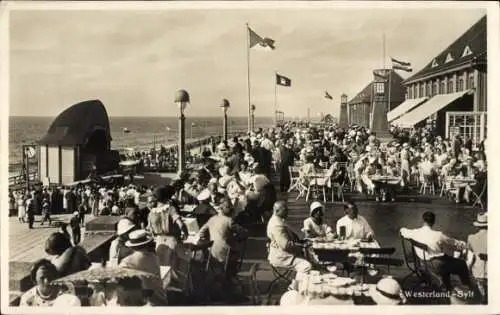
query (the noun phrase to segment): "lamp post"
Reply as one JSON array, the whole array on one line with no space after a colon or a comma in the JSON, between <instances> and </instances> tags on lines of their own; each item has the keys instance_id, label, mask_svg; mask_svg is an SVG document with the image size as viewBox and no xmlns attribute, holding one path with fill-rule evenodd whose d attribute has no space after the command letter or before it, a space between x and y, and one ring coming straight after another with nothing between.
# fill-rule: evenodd
<instances>
[{"instance_id":1,"label":"lamp post","mask_svg":"<svg viewBox=\"0 0 500 315\"><path fill-rule=\"evenodd\" d=\"M178 151L178 172L179 174L185 170L185 159L186 155L185 148L185 120L184 111L190 101L190 97L187 91L182 89L176 92L174 102L178 105L179 109L179 128Z\"/></svg>"},{"instance_id":2,"label":"lamp post","mask_svg":"<svg viewBox=\"0 0 500 315\"><path fill-rule=\"evenodd\" d=\"M251 127L252 131L255 130L255 114L256 106L252 104L251 107Z\"/></svg>"},{"instance_id":3,"label":"lamp post","mask_svg":"<svg viewBox=\"0 0 500 315\"><path fill-rule=\"evenodd\" d=\"M223 110L223 138L226 142L228 139L228 131L227 116L227 112L230 106L230 104L228 100L227 99L223 99L221 103L221 107Z\"/></svg>"}]
</instances>

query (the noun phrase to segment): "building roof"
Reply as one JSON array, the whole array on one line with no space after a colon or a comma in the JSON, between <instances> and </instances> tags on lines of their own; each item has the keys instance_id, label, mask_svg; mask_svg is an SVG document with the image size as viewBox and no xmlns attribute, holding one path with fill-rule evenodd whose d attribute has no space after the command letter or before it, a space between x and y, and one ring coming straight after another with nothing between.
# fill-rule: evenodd
<instances>
[{"instance_id":1,"label":"building roof","mask_svg":"<svg viewBox=\"0 0 500 315\"><path fill-rule=\"evenodd\" d=\"M396 72L392 69L391 86L391 104L395 103L398 104L404 101L405 97L405 90L402 85L403 78ZM373 89L372 86L375 81L372 81L360 92L347 103L350 104L371 103L372 99L372 93Z\"/></svg>"},{"instance_id":2,"label":"building roof","mask_svg":"<svg viewBox=\"0 0 500 315\"><path fill-rule=\"evenodd\" d=\"M403 81L404 84L410 83L431 76L440 74L466 64L481 63L486 63L487 39L487 29L486 16L484 16L450 45L429 62L424 68L410 77Z\"/></svg>"},{"instance_id":3,"label":"building roof","mask_svg":"<svg viewBox=\"0 0 500 315\"><path fill-rule=\"evenodd\" d=\"M63 146L84 145L94 130L104 130L107 140L111 141L111 137L109 123L109 119L105 108L101 101L97 100L90 100L75 104L65 110L54 119L46 135L40 140L40 144L49 145L59 145Z\"/></svg>"}]
</instances>

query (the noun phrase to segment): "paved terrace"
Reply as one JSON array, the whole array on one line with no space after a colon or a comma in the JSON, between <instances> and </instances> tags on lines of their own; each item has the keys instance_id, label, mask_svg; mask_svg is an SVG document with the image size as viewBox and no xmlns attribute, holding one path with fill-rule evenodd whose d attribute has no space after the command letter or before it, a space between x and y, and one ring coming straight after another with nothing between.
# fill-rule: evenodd
<instances>
[{"instance_id":1,"label":"paved terrace","mask_svg":"<svg viewBox=\"0 0 500 315\"><path fill-rule=\"evenodd\" d=\"M434 211L437 216L436 228L445 232L452 237L465 240L467 236L475 230L472 224L479 209L461 205L456 205L452 202L436 196L405 195L398 198L397 202L391 203L377 203L359 194L345 193L346 198L354 199L359 209L359 213L366 218L374 230L377 239L383 247L396 247L395 258L403 258L398 230L402 227L417 227L421 224L420 220L422 215L426 211ZM49 234L57 230L57 228L40 225L41 216L36 216L35 229L29 230L26 224L19 223L16 217L9 217L9 251L11 291L23 291L21 277L35 260L45 256L44 249L45 241ZM275 304L286 289L285 287L275 289L276 293L271 301L266 301L264 294L269 283L273 278L269 265L267 261L265 226L261 225L255 228L251 233L247 246L243 269L248 269L253 264L259 264L257 278L263 304ZM297 193L293 192L279 197L287 199L290 208L288 222L296 231L300 231L303 220L308 216L310 200L307 205L303 197L296 202ZM335 226L336 221L343 215L342 203L337 202L333 203L329 201L326 205L325 218L328 225ZM85 240L87 250L93 250L104 240L97 237L93 240ZM403 278L408 272L405 266L398 268L391 268L391 273L398 278ZM52 220L69 222L69 215L55 215ZM274 178L275 184L278 179Z\"/></svg>"}]
</instances>

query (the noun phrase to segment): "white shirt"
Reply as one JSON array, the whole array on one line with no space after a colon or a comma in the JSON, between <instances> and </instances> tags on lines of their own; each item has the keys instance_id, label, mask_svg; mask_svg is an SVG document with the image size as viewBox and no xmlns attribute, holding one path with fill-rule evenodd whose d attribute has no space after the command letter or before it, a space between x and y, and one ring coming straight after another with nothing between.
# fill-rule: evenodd
<instances>
[{"instance_id":1,"label":"white shirt","mask_svg":"<svg viewBox=\"0 0 500 315\"><path fill-rule=\"evenodd\" d=\"M429 260L433 258L443 256L445 253L452 256L455 249L462 249L466 246L465 242L456 240L449 237L444 234L440 231L433 230L430 226L425 225L420 228L414 229L401 228L400 232L403 237L412 239L428 246L429 250L426 255L426 259ZM424 259L423 251L418 248L415 248L415 252L419 258Z\"/></svg>"},{"instance_id":2,"label":"white shirt","mask_svg":"<svg viewBox=\"0 0 500 315\"><path fill-rule=\"evenodd\" d=\"M346 215L338 220L336 226L337 234L341 235L340 234L340 227L345 225L346 229L346 239L362 239L368 236L369 234L374 235L374 233L372 229L366 220L363 216L359 215L354 219L352 219Z\"/></svg>"}]
</instances>

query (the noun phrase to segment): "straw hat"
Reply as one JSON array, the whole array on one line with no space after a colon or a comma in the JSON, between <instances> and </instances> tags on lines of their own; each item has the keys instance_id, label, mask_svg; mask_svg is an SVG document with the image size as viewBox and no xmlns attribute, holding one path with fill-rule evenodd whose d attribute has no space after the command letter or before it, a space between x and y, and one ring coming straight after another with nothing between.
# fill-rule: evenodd
<instances>
[{"instance_id":1,"label":"straw hat","mask_svg":"<svg viewBox=\"0 0 500 315\"><path fill-rule=\"evenodd\" d=\"M153 237L144 230L142 228L141 230L137 230L130 233L129 236L129 240L124 244L128 247L138 247L149 243L153 241Z\"/></svg>"},{"instance_id":2,"label":"straw hat","mask_svg":"<svg viewBox=\"0 0 500 315\"><path fill-rule=\"evenodd\" d=\"M120 220L117 225L117 235L123 235L132 230L135 226L131 221L131 220L125 218Z\"/></svg>"},{"instance_id":3,"label":"straw hat","mask_svg":"<svg viewBox=\"0 0 500 315\"><path fill-rule=\"evenodd\" d=\"M81 302L79 298L75 295L69 294L61 294L54 300L53 305L53 306L60 307L79 307L81 306Z\"/></svg>"},{"instance_id":4,"label":"straw hat","mask_svg":"<svg viewBox=\"0 0 500 315\"><path fill-rule=\"evenodd\" d=\"M398 282L391 277L386 278L382 279L378 282L376 286L370 289L371 296L374 302L379 305L397 305L402 303L403 301L402 291L401 287Z\"/></svg>"},{"instance_id":5,"label":"straw hat","mask_svg":"<svg viewBox=\"0 0 500 315\"><path fill-rule=\"evenodd\" d=\"M315 201L311 203L310 208L310 214L312 214L314 210L319 209L317 208L324 210L324 205L317 201Z\"/></svg>"},{"instance_id":6,"label":"straw hat","mask_svg":"<svg viewBox=\"0 0 500 315\"><path fill-rule=\"evenodd\" d=\"M488 225L488 217L486 212L484 213L479 213L477 216L476 221L473 222L473 225L477 227L487 227Z\"/></svg>"},{"instance_id":7,"label":"straw hat","mask_svg":"<svg viewBox=\"0 0 500 315\"><path fill-rule=\"evenodd\" d=\"M204 201L209 199L211 195L210 191L208 189L204 189L204 191L203 189L197 197L197 200L200 201Z\"/></svg>"},{"instance_id":8,"label":"straw hat","mask_svg":"<svg viewBox=\"0 0 500 315\"><path fill-rule=\"evenodd\" d=\"M290 291L285 292L282 296L280 300L280 305L287 306L298 305L303 303L304 301L304 297L298 292L294 290L290 290Z\"/></svg>"}]
</instances>

